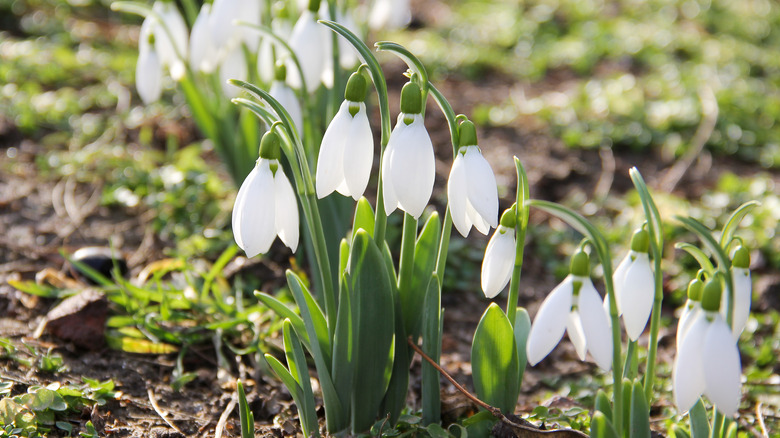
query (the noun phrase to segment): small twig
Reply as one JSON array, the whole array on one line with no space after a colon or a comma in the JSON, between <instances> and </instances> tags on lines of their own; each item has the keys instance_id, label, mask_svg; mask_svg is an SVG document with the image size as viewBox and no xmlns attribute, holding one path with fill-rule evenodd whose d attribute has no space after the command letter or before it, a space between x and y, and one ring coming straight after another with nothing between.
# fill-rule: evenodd
<instances>
[{"instance_id":1,"label":"small twig","mask_svg":"<svg viewBox=\"0 0 780 438\"><path fill-rule=\"evenodd\" d=\"M153 390L148 387L147 392L150 403L155 412L172 428L177 432L183 435L185 435L180 429L167 418L167 413L163 412L160 408L155 398Z\"/></svg>"},{"instance_id":2,"label":"small twig","mask_svg":"<svg viewBox=\"0 0 780 438\"><path fill-rule=\"evenodd\" d=\"M238 401L237 393L234 393L232 397L225 410L220 417L215 430L214 438L221 438L227 422L230 416L237 405Z\"/></svg>"},{"instance_id":3,"label":"small twig","mask_svg":"<svg viewBox=\"0 0 780 438\"><path fill-rule=\"evenodd\" d=\"M542 430L524 425L513 421L503 414L499 408L492 406L478 398L461 385L445 370L431 358L422 351L422 349L413 342L411 335L407 340L412 349L430 364L443 376L456 387L456 389L473 402L487 410L493 415L511 427L519 431L529 432L533 434L541 434L553 436L563 436L570 435L578 437L587 437L587 435L573 429L555 430ZM522 438L529 435L525 434L520 437Z\"/></svg>"},{"instance_id":4,"label":"small twig","mask_svg":"<svg viewBox=\"0 0 780 438\"><path fill-rule=\"evenodd\" d=\"M758 422L762 434L762 438L768 438L768 433L765 424L762 411L762 404L760 401L756 406L756 418Z\"/></svg>"}]
</instances>

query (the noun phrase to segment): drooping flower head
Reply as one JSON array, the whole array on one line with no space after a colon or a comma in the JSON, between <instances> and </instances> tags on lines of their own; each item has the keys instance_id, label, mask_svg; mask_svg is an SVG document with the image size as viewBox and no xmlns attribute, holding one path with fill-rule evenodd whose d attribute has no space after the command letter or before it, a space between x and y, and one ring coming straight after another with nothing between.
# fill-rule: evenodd
<instances>
[{"instance_id":1,"label":"drooping flower head","mask_svg":"<svg viewBox=\"0 0 780 438\"><path fill-rule=\"evenodd\" d=\"M408 25L411 20L410 0L375 0L369 16L369 24L370 28L376 30L381 29L390 30L394 30L402 28Z\"/></svg>"},{"instance_id":2,"label":"drooping flower head","mask_svg":"<svg viewBox=\"0 0 780 438\"><path fill-rule=\"evenodd\" d=\"M734 302L733 307L732 333L735 340L737 340L745 327L749 316L752 298L752 287L751 274L749 269L750 261L749 250L740 243L734 253L732 261L731 273L733 281ZM728 320L728 296L724 292L721 303L720 311L724 319Z\"/></svg>"},{"instance_id":3,"label":"drooping flower head","mask_svg":"<svg viewBox=\"0 0 780 438\"><path fill-rule=\"evenodd\" d=\"M155 37L153 21L148 19L143 22L140 33L139 46L139 54L136 67L136 89L144 104L149 104L155 102L160 98L162 91L162 81L163 67L158 53L155 47Z\"/></svg>"},{"instance_id":4,"label":"drooping flower head","mask_svg":"<svg viewBox=\"0 0 780 438\"><path fill-rule=\"evenodd\" d=\"M289 87L285 81L286 77L286 65L282 62L277 62L275 72L275 76L269 89L269 94L279 102L288 112L299 134L302 135L303 129L303 119L301 106L298 97L293 90Z\"/></svg>"},{"instance_id":5,"label":"drooping flower head","mask_svg":"<svg viewBox=\"0 0 780 438\"><path fill-rule=\"evenodd\" d=\"M487 245L481 269L481 286L486 298L494 298L503 290L510 281L516 256L516 241L515 237L516 221L516 205L505 211L502 216L501 221Z\"/></svg>"},{"instance_id":6,"label":"drooping flower head","mask_svg":"<svg viewBox=\"0 0 780 438\"><path fill-rule=\"evenodd\" d=\"M396 208L400 208L415 218L419 218L431 197L435 175L435 160L432 143L424 125L422 111L423 105L420 87L415 82L409 82L403 87L401 95L401 112L398 117L396 125L391 134L381 165L381 174L383 186L384 205L387 215L391 214Z\"/></svg>"},{"instance_id":7,"label":"drooping flower head","mask_svg":"<svg viewBox=\"0 0 780 438\"><path fill-rule=\"evenodd\" d=\"M698 314L701 310L701 301L704 284L697 275L688 285L687 294L688 298L684 306L678 322L676 337L676 345L679 347L682 343L685 335Z\"/></svg>"},{"instance_id":8,"label":"drooping flower head","mask_svg":"<svg viewBox=\"0 0 780 438\"><path fill-rule=\"evenodd\" d=\"M733 416L738 408L741 395L741 367L738 349L730 328L719 312L722 290L720 275L716 276L707 282L703 289L702 304L702 311L697 313L684 334L675 359L672 376L675 403L682 413L691 409L702 394L706 395L715 406L726 416Z\"/></svg>"},{"instance_id":9,"label":"drooping flower head","mask_svg":"<svg viewBox=\"0 0 780 438\"><path fill-rule=\"evenodd\" d=\"M459 148L455 157L448 181L447 192L453 223L458 231L466 238L473 224L479 232L486 235L492 227L497 227L498 202L497 185L493 171L477 145L476 130L473 123L467 120L459 125Z\"/></svg>"},{"instance_id":10,"label":"drooping flower head","mask_svg":"<svg viewBox=\"0 0 780 438\"><path fill-rule=\"evenodd\" d=\"M651 313L655 292L654 277L649 257L649 240L648 231L639 228L633 235L631 241L631 249L618 266L613 274L613 279L618 311L622 315L627 334L632 341L636 341L644 330Z\"/></svg>"},{"instance_id":11,"label":"drooping flower head","mask_svg":"<svg viewBox=\"0 0 780 438\"><path fill-rule=\"evenodd\" d=\"M294 191L279 162L280 154L280 139L273 130L269 130L261 139L260 156L256 165L241 185L235 201L232 217L232 226L235 240L239 247L245 251L248 257L267 252L277 235L293 252L296 250L299 238L299 220L298 209Z\"/></svg>"},{"instance_id":12,"label":"drooping flower head","mask_svg":"<svg viewBox=\"0 0 780 438\"><path fill-rule=\"evenodd\" d=\"M581 360L585 360L586 352L590 352L597 365L605 371L611 368L613 346L608 317L603 308L601 299L590 278L589 257L584 251L580 250L572 257L570 273L544 300L533 322L526 344L528 362L533 366L545 358L560 341L565 331Z\"/></svg>"},{"instance_id":13,"label":"drooping flower head","mask_svg":"<svg viewBox=\"0 0 780 438\"><path fill-rule=\"evenodd\" d=\"M324 134L317 163L316 178L316 189L318 198L323 198L335 190L345 196L352 196L356 201L362 196L368 183L373 159L374 142L364 102L367 94L367 81L360 69L349 77L345 92L345 99Z\"/></svg>"},{"instance_id":14,"label":"drooping flower head","mask_svg":"<svg viewBox=\"0 0 780 438\"><path fill-rule=\"evenodd\" d=\"M288 84L295 89L301 88L301 82L305 84L307 91L311 93L316 90L325 67L325 43L329 41L331 36L325 27L317 23L320 0L310 0L308 9L304 10L302 14L294 26L289 42L290 47L295 53L301 65L302 72L298 71L291 59L287 58L288 70Z\"/></svg>"}]
</instances>

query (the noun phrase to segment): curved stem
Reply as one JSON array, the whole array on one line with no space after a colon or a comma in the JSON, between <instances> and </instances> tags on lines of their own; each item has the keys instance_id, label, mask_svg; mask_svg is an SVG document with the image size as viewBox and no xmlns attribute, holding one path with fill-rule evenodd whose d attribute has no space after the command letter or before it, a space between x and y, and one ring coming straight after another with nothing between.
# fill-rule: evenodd
<instances>
[{"instance_id":1,"label":"curved stem","mask_svg":"<svg viewBox=\"0 0 780 438\"><path fill-rule=\"evenodd\" d=\"M524 255L525 240L527 229L529 210L530 210L525 201L530 198L530 192L527 175L522 164L518 158L514 157L517 177L518 181L516 191L515 215L516 245L515 261L510 283L506 314L513 327L514 326L519 296L520 281Z\"/></svg>"}]
</instances>

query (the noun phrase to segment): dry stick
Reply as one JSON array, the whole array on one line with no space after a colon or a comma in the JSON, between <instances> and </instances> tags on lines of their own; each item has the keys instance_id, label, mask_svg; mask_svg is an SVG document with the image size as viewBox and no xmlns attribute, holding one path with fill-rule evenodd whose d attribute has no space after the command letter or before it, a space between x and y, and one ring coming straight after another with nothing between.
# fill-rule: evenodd
<instances>
[{"instance_id":1,"label":"dry stick","mask_svg":"<svg viewBox=\"0 0 780 438\"><path fill-rule=\"evenodd\" d=\"M768 438L768 435L763 416L762 411L762 404L763 403L759 402L756 407L756 418L759 424L762 434L762 438Z\"/></svg>"},{"instance_id":2,"label":"dry stick","mask_svg":"<svg viewBox=\"0 0 780 438\"><path fill-rule=\"evenodd\" d=\"M488 411L503 422L515 429L518 438L532 438L539 434L552 437L587 437L587 435L573 429L553 430L541 430L514 422L504 415L499 408L492 406L476 397L460 384L445 370L431 358L422 351L414 342L410 336L407 340L412 349L430 364L443 376L459 391L470 400Z\"/></svg>"},{"instance_id":3,"label":"dry stick","mask_svg":"<svg viewBox=\"0 0 780 438\"><path fill-rule=\"evenodd\" d=\"M660 183L661 190L667 192L671 192L677 185L685 173L701 152L714 131L719 113L719 110L716 97L712 89L709 85L705 84L699 90L699 97L702 107L702 119L691 141L691 145L686 152L663 176Z\"/></svg>"},{"instance_id":4,"label":"dry stick","mask_svg":"<svg viewBox=\"0 0 780 438\"><path fill-rule=\"evenodd\" d=\"M220 417L217 424L214 437L217 438L221 438L226 425L229 418L232 412L235 408L238 402L238 398L237 393L234 393L232 397L225 410Z\"/></svg>"},{"instance_id":5,"label":"dry stick","mask_svg":"<svg viewBox=\"0 0 780 438\"><path fill-rule=\"evenodd\" d=\"M147 392L150 403L155 412L172 428L177 432L183 435L185 435L177 426L167 419L167 413L163 412L158 405L153 392L152 388L148 388Z\"/></svg>"}]
</instances>

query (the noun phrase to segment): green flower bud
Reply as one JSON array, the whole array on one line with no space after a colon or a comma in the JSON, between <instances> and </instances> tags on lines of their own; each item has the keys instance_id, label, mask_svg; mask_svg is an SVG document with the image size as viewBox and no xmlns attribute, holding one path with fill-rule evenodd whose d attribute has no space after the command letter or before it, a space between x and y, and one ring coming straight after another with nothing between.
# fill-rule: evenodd
<instances>
[{"instance_id":1,"label":"green flower bud","mask_svg":"<svg viewBox=\"0 0 780 438\"><path fill-rule=\"evenodd\" d=\"M278 61L277 61L275 65L274 74L274 79L277 81L284 82L286 79L286 66L284 62Z\"/></svg>"},{"instance_id":2,"label":"green flower bud","mask_svg":"<svg viewBox=\"0 0 780 438\"><path fill-rule=\"evenodd\" d=\"M281 158L280 140L278 135L271 129L262 136L259 152L259 157L267 159L275 159L277 160Z\"/></svg>"},{"instance_id":3,"label":"green flower bud","mask_svg":"<svg viewBox=\"0 0 780 438\"><path fill-rule=\"evenodd\" d=\"M740 244L735 251L732 262L732 266L736 268L742 268L746 269L749 268L750 262L750 255L748 249Z\"/></svg>"},{"instance_id":4,"label":"green flower bud","mask_svg":"<svg viewBox=\"0 0 780 438\"><path fill-rule=\"evenodd\" d=\"M721 301L722 289L720 282L717 278L713 278L704 285L702 296L702 308L707 311L711 311L715 312L719 310Z\"/></svg>"},{"instance_id":5,"label":"green flower bud","mask_svg":"<svg viewBox=\"0 0 780 438\"><path fill-rule=\"evenodd\" d=\"M649 253L649 233L644 229L638 229L633 235L631 241L631 250L632 250L638 253Z\"/></svg>"},{"instance_id":6,"label":"green flower bud","mask_svg":"<svg viewBox=\"0 0 780 438\"><path fill-rule=\"evenodd\" d=\"M351 102L364 102L367 94L368 85L364 75L359 71L353 73L348 80L345 91L345 99Z\"/></svg>"},{"instance_id":7,"label":"green flower bud","mask_svg":"<svg viewBox=\"0 0 780 438\"><path fill-rule=\"evenodd\" d=\"M690 300L695 301L701 301L704 283L697 278L694 278L688 285L687 295Z\"/></svg>"},{"instance_id":8,"label":"green flower bud","mask_svg":"<svg viewBox=\"0 0 780 438\"><path fill-rule=\"evenodd\" d=\"M422 114L422 96L420 88L415 82L409 82L402 88L401 97L401 101L400 105L402 114Z\"/></svg>"},{"instance_id":9,"label":"green flower bud","mask_svg":"<svg viewBox=\"0 0 780 438\"><path fill-rule=\"evenodd\" d=\"M468 146L477 146L477 140L476 129L474 125L471 121L467 120L460 124L458 129L459 133L459 147Z\"/></svg>"},{"instance_id":10,"label":"green flower bud","mask_svg":"<svg viewBox=\"0 0 780 438\"><path fill-rule=\"evenodd\" d=\"M320 0L311 0L309 1L308 10L313 13L317 13L319 11L320 7Z\"/></svg>"},{"instance_id":11,"label":"green flower bud","mask_svg":"<svg viewBox=\"0 0 780 438\"><path fill-rule=\"evenodd\" d=\"M590 273L590 266L589 257L587 253L581 249L578 249L572 257L570 265L570 272L572 275L584 277L589 277Z\"/></svg>"},{"instance_id":12,"label":"green flower bud","mask_svg":"<svg viewBox=\"0 0 780 438\"><path fill-rule=\"evenodd\" d=\"M500 219L500 225L507 228L516 229L516 207L514 204L512 207L504 211Z\"/></svg>"}]
</instances>

